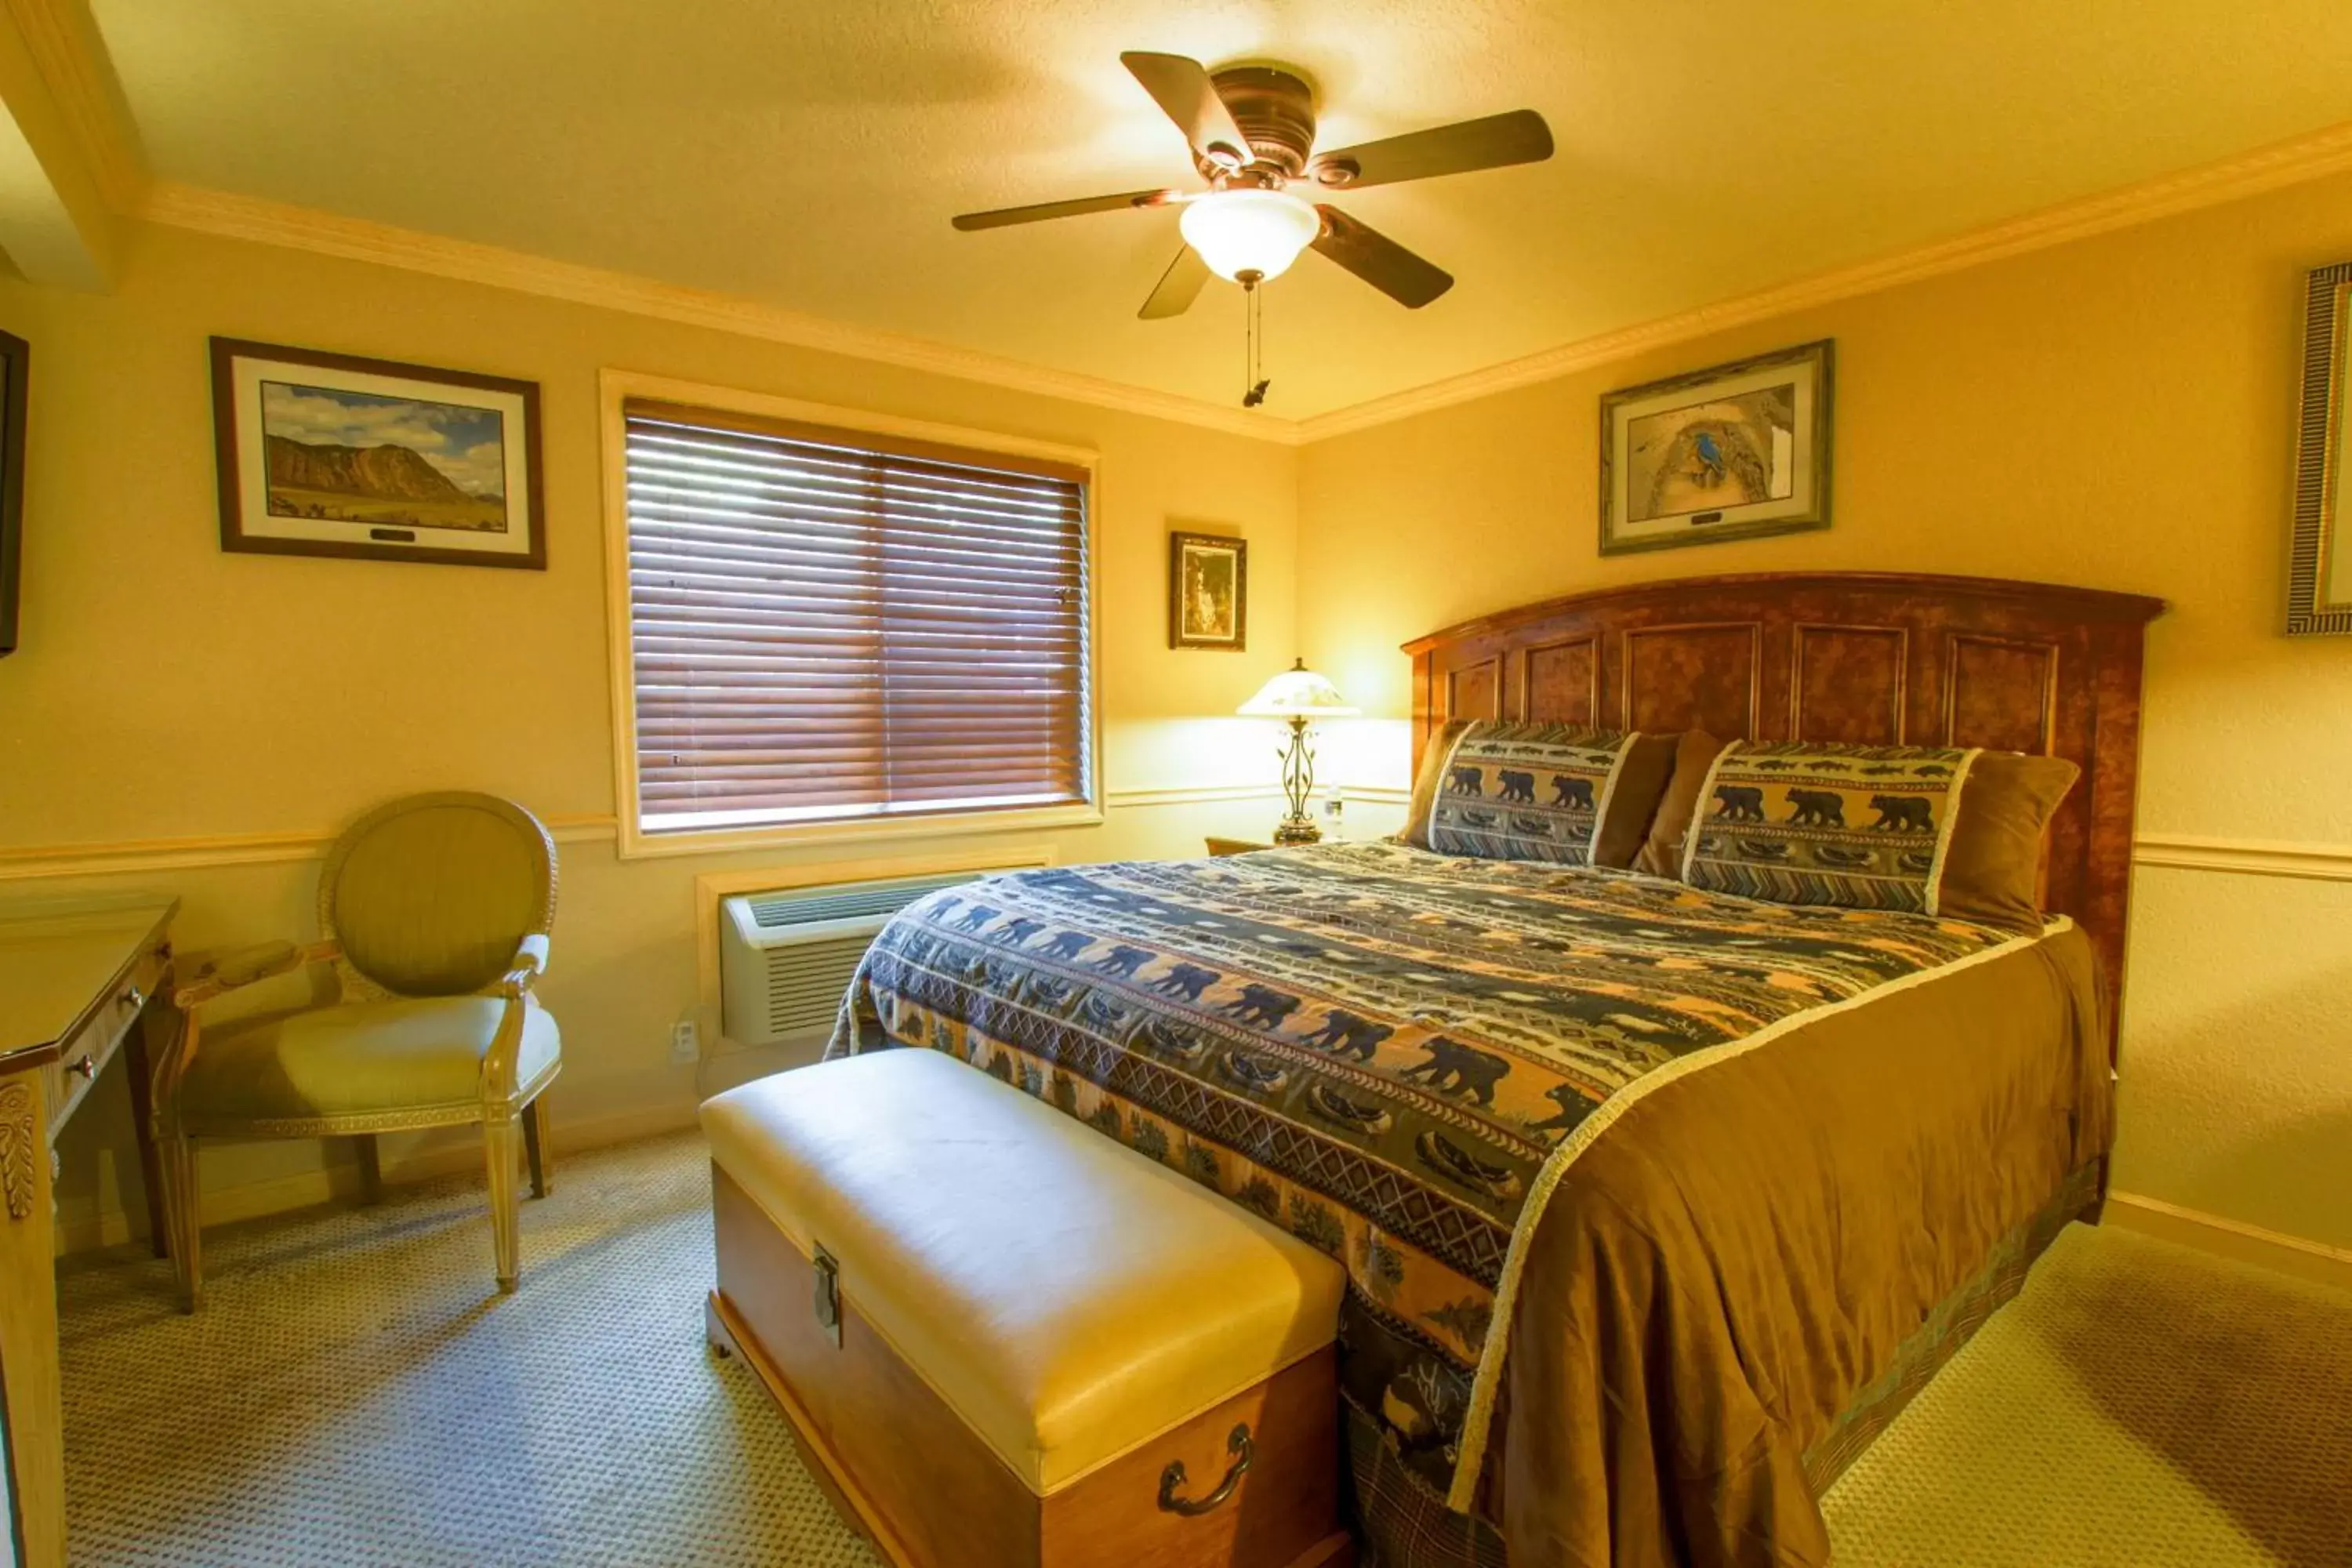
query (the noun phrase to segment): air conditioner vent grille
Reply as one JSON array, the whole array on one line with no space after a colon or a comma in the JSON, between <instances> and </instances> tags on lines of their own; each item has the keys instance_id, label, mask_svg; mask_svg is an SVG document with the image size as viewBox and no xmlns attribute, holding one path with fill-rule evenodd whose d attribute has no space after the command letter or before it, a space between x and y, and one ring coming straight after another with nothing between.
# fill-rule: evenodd
<instances>
[{"instance_id":1,"label":"air conditioner vent grille","mask_svg":"<svg viewBox=\"0 0 2352 1568\"><path fill-rule=\"evenodd\" d=\"M969 875L861 883L803 890L788 890L753 896L745 900L756 925L763 930L894 913L929 893L971 879Z\"/></svg>"},{"instance_id":2,"label":"air conditioner vent grille","mask_svg":"<svg viewBox=\"0 0 2352 1568\"><path fill-rule=\"evenodd\" d=\"M767 1018L771 1037L793 1036L830 1026L835 1019L850 983L871 939L861 934L770 951L768 955Z\"/></svg>"},{"instance_id":3,"label":"air conditioner vent grille","mask_svg":"<svg viewBox=\"0 0 2352 1568\"><path fill-rule=\"evenodd\" d=\"M722 1036L737 1048L789 1045L803 1047L829 1034L857 964L876 935L898 912L938 891L967 884L986 872L963 873L751 891L721 898L718 921Z\"/></svg>"}]
</instances>

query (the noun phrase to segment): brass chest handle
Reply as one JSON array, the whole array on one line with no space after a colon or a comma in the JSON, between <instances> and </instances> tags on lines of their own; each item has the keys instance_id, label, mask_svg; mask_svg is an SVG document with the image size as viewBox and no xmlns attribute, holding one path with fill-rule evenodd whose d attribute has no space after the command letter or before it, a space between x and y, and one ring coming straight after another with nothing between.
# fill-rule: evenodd
<instances>
[{"instance_id":1,"label":"brass chest handle","mask_svg":"<svg viewBox=\"0 0 2352 1568\"><path fill-rule=\"evenodd\" d=\"M817 1323L836 1349L842 1346L841 1308L837 1261L820 1245L814 1247L814 1305Z\"/></svg>"},{"instance_id":2,"label":"brass chest handle","mask_svg":"<svg viewBox=\"0 0 2352 1568\"><path fill-rule=\"evenodd\" d=\"M1228 1450L1236 1458L1216 1489L1197 1500L1184 1500L1175 1495L1187 1480L1186 1468L1181 1460L1170 1462L1161 1472L1158 1499L1159 1510L1188 1517L1197 1517L1215 1510L1232 1497L1254 1459L1254 1445L1246 1424L1237 1426L1229 1436Z\"/></svg>"}]
</instances>

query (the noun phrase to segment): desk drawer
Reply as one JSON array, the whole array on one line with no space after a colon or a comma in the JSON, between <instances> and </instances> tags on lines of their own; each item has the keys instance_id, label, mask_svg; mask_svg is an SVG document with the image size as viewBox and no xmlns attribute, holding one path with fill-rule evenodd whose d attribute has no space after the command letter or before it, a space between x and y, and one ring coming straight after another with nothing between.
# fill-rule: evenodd
<instances>
[{"instance_id":1,"label":"desk drawer","mask_svg":"<svg viewBox=\"0 0 2352 1568\"><path fill-rule=\"evenodd\" d=\"M89 1017L63 1042L58 1060L42 1069L46 1077L50 1135L52 1139L81 1102L98 1075L110 1063L154 992L165 983L169 962L168 946L142 952L124 975L119 976Z\"/></svg>"}]
</instances>

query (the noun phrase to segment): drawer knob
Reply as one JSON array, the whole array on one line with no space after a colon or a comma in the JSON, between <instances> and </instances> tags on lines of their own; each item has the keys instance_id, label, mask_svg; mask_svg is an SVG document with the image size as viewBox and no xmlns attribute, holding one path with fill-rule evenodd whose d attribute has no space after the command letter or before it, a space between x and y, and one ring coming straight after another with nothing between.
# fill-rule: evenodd
<instances>
[{"instance_id":1,"label":"drawer knob","mask_svg":"<svg viewBox=\"0 0 2352 1568\"><path fill-rule=\"evenodd\" d=\"M96 1063L90 1055L85 1054L68 1065L67 1071L79 1076L86 1081L93 1081L97 1068Z\"/></svg>"},{"instance_id":2,"label":"drawer knob","mask_svg":"<svg viewBox=\"0 0 2352 1568\"><path fill-rule=\"evenodd\" d=\"M1187 1480L1186 1468L1181 1460L1169 1462L1161 1473L1158 1500L1159 1510L1193 1518L1215 1510L1231 1498L1254 1460L1254 1447L1249 1429L1245 1424L1237 1426L1229 1436L1228 1449L1235 1458L1216 1489L1197 1500L1187 1500L1175 1495Z\"/></svg>"},{"instance_id":3,"label":"drawer knob","mask_svg":"<svg viewBox=\"0 0 2352 1568\"><path fill-rule=\"evenodd\" d=\"M136 984L128 986L119 1000L123 1006L134 1013L143 1007L147 999Z\"/></svg>"}]
</instances>

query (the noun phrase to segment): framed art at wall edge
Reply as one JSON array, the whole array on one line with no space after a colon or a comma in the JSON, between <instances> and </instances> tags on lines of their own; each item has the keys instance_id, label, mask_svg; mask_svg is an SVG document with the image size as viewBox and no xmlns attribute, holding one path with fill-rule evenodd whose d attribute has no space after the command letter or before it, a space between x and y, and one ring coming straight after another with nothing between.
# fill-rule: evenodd
<instances>
[{"instance_id":1,"label":"framed art at wall edge","mask_svg":"<svg viewBox=\"0 0 2352 1568\"><path fill-rule=\"evenodd\" d=\"M2290 636L2352 634L2352 493L2342 484L2348 460L2352 460L2352 432L2345 416L2347 335L2352 322L2352 261L2312 269L2306 278L2305 333L2295 483L2288 576L2289 596L2284 630Z\"/></svg>"},{"instance_id":2,"label":"framed art at wall edge","mask_svg":"<svg viewBox=\"0 0 2352 1568\"><path fill-rule=\"evenodd\" d=\"M23 500L29 349L26 340L0 331L0 657L14 651L18 645L23 522Z\"/></svg>"},{"instance_id":3,"label":"framed art at wall edge","mask_svg":"<svg viewBox=\"0 0 2352 1568\"><path fill-rule=\"evenodd\" d=\"M1609 393L1601 399L1600 553L1609 555L1826 528L1829 524L1834 343L1824 340Z\"/></svg>"},{"instance_id":4,"label":"framed art at wall edge","mask_svg":"<svg viewBox=\"0 0 2352 1568\"><path fill-rule=\"evenodd\" d=\"M1170 535L1169 591L1169 646L1172 648L1198 648L1244 651L1246 645L1246 542L1243 539L1176 531Z\"/></svg>"},{"instance_id":5,"label":"framed art at wall edge","mask_svg":"<svg viewBox=\"0 0 2352 1568\"><path fill-rule=\"evenodd\" d=\"M222 548L227 551L541 569L546 566L538 391L532 382L215 337L211 343Z\"/></svg>"}]
</instances>

